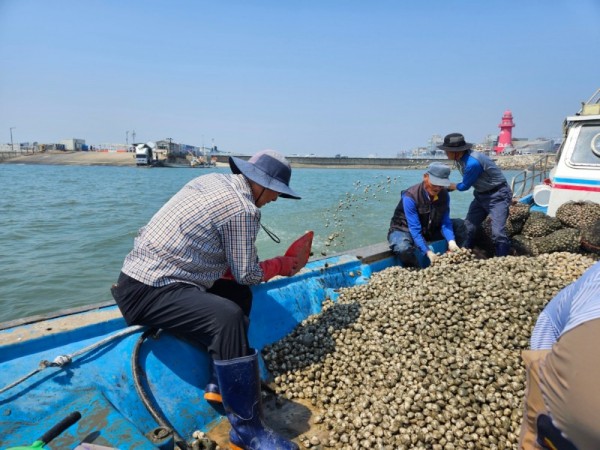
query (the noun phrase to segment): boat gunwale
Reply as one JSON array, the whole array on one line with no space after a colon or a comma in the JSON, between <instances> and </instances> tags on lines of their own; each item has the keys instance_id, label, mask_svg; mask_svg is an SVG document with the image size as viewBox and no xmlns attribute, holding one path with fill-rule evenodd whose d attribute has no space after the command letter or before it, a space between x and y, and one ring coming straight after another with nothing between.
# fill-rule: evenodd
<instances>
[{"instance_id":1,"label":"boat gunwale","mask_svg":"<svg viewBox=\"0 0 600 450\"><path fill-rule=\"evenodd\" d=\"M116 306L115 300L111 300L77 307L61 309L56 311L29 316L0 323L0 332L24 326L57 319L111 307ZM370 245L351 250L347 252L340 252L325 256L310 259L308 264L313 265L322 262L325 267L330 260L344 256L353 257L365 264L369 264L376 261L392 256L392 253L387 242L382 242ZM336 261L335 265L339 264L344 261ZM272 281L277 281L277 277ZM297 274L301 275L303 271Z\"/></svg>"}]
</instances>

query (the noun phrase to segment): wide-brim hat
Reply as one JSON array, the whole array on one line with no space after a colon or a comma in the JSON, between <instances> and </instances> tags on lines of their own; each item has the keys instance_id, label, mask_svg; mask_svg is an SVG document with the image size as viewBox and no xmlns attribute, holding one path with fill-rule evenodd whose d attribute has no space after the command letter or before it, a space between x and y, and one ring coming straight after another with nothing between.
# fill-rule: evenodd
<instances>
[{"instance_id":1,"label":"wide-brim hat","mask_svg":"<svg viewBox=\"0 0 600 450\"><path fill-rule=\"evenodd\" d=\"M473 144L466 142L463 135L459 133L452 133L444 136L444 141L442 145L438 145L437 148L445 151L456 152L467 150L472 148Z\"/></svg>"},{"instance_id":2,"label":"wide-brim hat","mask_svg":"<svg viewBox=\"0 0 600 450\"><path fill-rule=\"evenodd\" d=\"M291 175L291 166L284 156L272 150L266 150L257 153L247 161L237 157L229 157L229 164L231 169L234 174L241 174L250 180L266 188L279 193L280 197L295 199L302 199L299 195L289 187Z\"/></svg>"}]
</instances>

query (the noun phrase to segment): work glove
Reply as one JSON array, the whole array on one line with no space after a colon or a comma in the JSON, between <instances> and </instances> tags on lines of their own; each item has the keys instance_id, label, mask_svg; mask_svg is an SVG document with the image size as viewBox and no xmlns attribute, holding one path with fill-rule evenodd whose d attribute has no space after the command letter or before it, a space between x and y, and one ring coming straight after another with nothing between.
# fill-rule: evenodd
<instances>
[{"instance_id":1,"label":"work glove","mask_svg":"<svg viewBox=\"0 0 600 450\"><path fill-rule=\"evenodd\" d=\"M300 264L297 257L283 256L279 256L277 257L259 262L260 267L263 271L263 280L265 282L278 275L283 276L292 276L300 270Z\"/></svg>"},{"instance_id":2,"label":"work glove","mask_svg":"<svg viewBox=\"0 0 600 450\"><path fill-rule=\"evenodd\" d=\"M431 250L428 250L426 254L431 263L433 263L438 257L438 255Z\"/></svg>"},{"instance_id":3,"label":"work glove","mask_svg":"<svg viewBox=\"0 0 600 450\"><path fill-rule=\"evenodd\" d=\"M233 280L235 279L231 271L231 268L227 268L226 272L223 274L221 278L227 280Z\"/></svg>"},{"instance_id":4,"label":"work glove","mask_svg":"<svg viewBox=\"0 0 600 450\"><path fill-rule=\"evenodd\" d=\"M314 231L307 231L307 232L291 244L285 253L285 256L294 257L298 258L299 265L298 270L305 266L310 256L311 252L311 248L314 235Z\"/></svg>"},{"instance_id":5,"label":"work glove","mask_svg":"<svg viewBox=\"0 0 600 450\"><path fill-rule=\"evenodd\" d=\"M448 249L450 252L454 252L459 250L459 248L458 246L454 240L450 240L449 242L448 240Z\"/></svg>"}]
</instances>

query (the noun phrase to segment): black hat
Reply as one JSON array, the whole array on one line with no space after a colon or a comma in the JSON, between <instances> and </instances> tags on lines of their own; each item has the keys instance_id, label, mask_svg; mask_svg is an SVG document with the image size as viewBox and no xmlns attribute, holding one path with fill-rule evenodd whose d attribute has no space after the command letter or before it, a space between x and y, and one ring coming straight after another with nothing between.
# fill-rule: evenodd
<instances>
[{"instance_id":1,"label":"black hat","mask_svg":"<svg viewBox=\"0 0 600 450\"><path fill-rule=\"evenodd\" d=\"M442 145L438 145L437 148L445 151L456 152L467 150L472 148L473 144L465 142L463 134L457 133L452 133L444 136L444 141Z\"/></svg>"},{"instance_id":2,"label":"black hat","mask_svg":"<svg viewBox=\"0 0 600 450\"><path fill-rule=\"evenodd\" d=\"M264 187L279 193L282 198L300 199L300 196L289 187L291 175L291 166L284 156L272 150L266 150L257 153L247 161L236 157L230 157L229 162L231 169L234 174L242 174L249 179Z\"/></svg>"}]
</instances>

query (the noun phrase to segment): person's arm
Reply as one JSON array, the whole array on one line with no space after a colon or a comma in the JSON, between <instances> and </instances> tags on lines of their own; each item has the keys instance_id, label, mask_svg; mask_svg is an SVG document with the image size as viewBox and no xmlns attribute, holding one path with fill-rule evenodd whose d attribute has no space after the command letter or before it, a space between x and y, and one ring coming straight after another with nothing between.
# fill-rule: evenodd
<instances>
[{"instance_id":1,"label":"person's arm","mask_svg":"<svg viewBox=\"0 0 600 450\"><path fill-rule=\"evenodd\" d=\"M483 168L481 164L474 158L469 156L466 162L465 168L462 181L455 185L455 188L459 191L465 191L471 188L483 172Z\"/></svg>"},{"instance_id":2,"label":"person's arm","mask_svg":"<svg viewBox=\"0 0 600 450\"><path fill-rule=\"evenodd\" d=\"M571 304L577 288L576 283L572 283L561 290L548 303L538 317L530 339L530 349L534 350L551 349L553 344L557 341L569 319Z\"/></svg>"},{"instance_id":3,"label":"person's arm","mask_svg":"<svg viewBox=\"0 0 600 450\"><path fill-rule=\"evenodd\" d=\"M232 216L223 226L221 231L222 243L225 253L233 278L239 283L245 285L255 285L260 283L263 278L263 272L258 262L257 250L255 245L256 237L260 228L260 224L258 218L251 214L241 213Z\"/></svg>"},{"instance_id":4,"label":"person's arm","mask_svg":"<svg viewBox=\"0 0 600 450\"><path fill-rule=\"evenodd\" d=\"M543 310L538 317L530 339L530 349L534 350L551 349L553 344L557 341L560 335L560 331L551 317Z\"/></svg>"},{"instance_id":5,"label":"person's arm","mask_svg":"<svg viewBox=\"0 0 600 450\"><path fill-rule=\"evenodd\" d=\"M413 199L405 195L402 199L404 210L408 225L409 231L415 244L425 255L429 249L428 248L422 233L422 229L418 214L416 203Z\"/></svg>"},{"instance_id":6,"label":"person's arm","mask_svg":"<svg viewBox=\"0 0 600 450\"><path fill-rule=\"evenodd\" d=\"M450 242L451 241L455 241L455 237L452 224L450 217L450 197L448 194L447 199L447 208L442 218L441 230L442 234L446 240L446 241Z\"/></svg>"}]
</instances>

